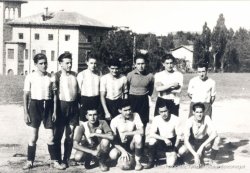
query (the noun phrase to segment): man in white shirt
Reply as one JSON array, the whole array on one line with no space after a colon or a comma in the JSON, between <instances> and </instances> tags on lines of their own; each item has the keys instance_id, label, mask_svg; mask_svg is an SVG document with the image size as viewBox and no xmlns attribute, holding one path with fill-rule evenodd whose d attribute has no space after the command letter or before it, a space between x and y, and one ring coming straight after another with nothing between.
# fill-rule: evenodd
<instances>
[{"instance_id":1,"label":"man in white shirt","mask_svg":"<svg viewBox=\"0 0 250 173\"><path fill-rule=\"evenodd\" d=\"M174 70L174 65L175 59L172 54L167 54L162 57L162 63L165 68L166 69L162 71L155 74L155 88L158 93L157 101L156 102L155 111L154 115L158 115L158 105L159 101L164 101L167 105L171 114L173 114L177 116L179 116L179 106L180 100L179 93L181 92L181 88L183 85L183 77L182 73L178 72L179 71Z\"/></svg>"},{"instance_id":2,"label":"man in white shirt","mask_svg":"<svg viewBox=\"0 0 250 173\"><path fill-rule=\"evenodd\" d=\"M119 158L118 162L120 162L121 169L126 170L131 169L133 163L133 159L132 154L134 154L136 164L134 169L140 171L143 167L141 164L140 160L142 155L143 140L142 135L143 137L144 131L143 124L138 113L132 112L131 105L131 103L127 100L123 100L120 107L119 111L121 114L116 116L116 117L111 120L111 128L115 136L115 139L114 144L115 148L110 151L110 159L115 160Z\"/></svg>"},{"instance_id":3,"label":"man in white shirt","mask_svg":"<svg viewBox=\"0 0 250 173\"><path fill-rule=\"evenodd\" d=\"M100 91L101 93L101 101L105 114L105 118L108 122L108 124L111 120L113 118L119 114L118 109L120 108L120 104L122 100L123 99L127 99L128 97L127 77L121 74L120 75L121 62L117 59L111 59L109 63L109 73L101 77Z\"/></svg>"},{"instance_id":4,"label":"man in white shirt","mask_svg":"<svg viewBox=\"0 0 250 173\"><path fill-rule=\"evenodd\" d=\"M212 122L209 116L204 114L205 107L204 104L200 103L195 103L193 106L193 116L192 116L187 120L186 125L184 132L184 142L187 149L186 150L191 153L194 158L194 162L196 166L200 167L203 161L205 154L204 155L205 150L211 150L210 158L212 162L215 158L219 148L220 139Z\"/></svg>"},{"instance_id":5,"label":"man in white shirt","mask_svg":"<svg viewBox=\"0 0 250 173\"><path fill-rule=\"evenodd\" d=\"M176 116L172 114L170 114L169 110L165 102L161 101L158 105L159 109L158 108L159 114L160 115L155 116L150 127L149 142L149 162L145 168L151 168L154 166L155 154L156 150L160 150L166 154L166 164L168 167L172 167L175 165L177 158L177 152L178 152L177 148L179 144L180 139L179 128L178 130L179 122L179 117Z\"/></svg>"},{"instance_id":6,"label":"man in white shirt","mask_svg":"<svg viewBox=\"0 0 250 173\"><path fill-rule=\"evenodd\" d=\"M193 112L192 109L192 105L193 107L194 103L200 102L204 104L205 105L205 109L204 113L205 115L209 115L211 119L212 111L212 105L215 100L216 90L215 84L216 85L215 81L207 76L207 64L203 63L199 63L198 66L197 70L198 72L198 76L195 77L190 80L188 88L188 94L191 99L190 110L189 116L191 116Z\"/></svg>"},{"instance_id":7,"label":"man in white shirt","mask_svg":"<svg viewBox=\"0 0 250 173\"><path fill-rule=\"evenodd\" d=\"M100 76L98 71L97 70L97 62L96 58L90 56L90 57L87 58L87 62L88 68L77 75L77 79L80 93L81 97L80 102L80 121L87 121L86 116L88 108L93 106L97 108L99 113L102 114L102 109L100 99ZM101 117L100 117L101 119L103 118Z\"/></svg>"}]
</instances>

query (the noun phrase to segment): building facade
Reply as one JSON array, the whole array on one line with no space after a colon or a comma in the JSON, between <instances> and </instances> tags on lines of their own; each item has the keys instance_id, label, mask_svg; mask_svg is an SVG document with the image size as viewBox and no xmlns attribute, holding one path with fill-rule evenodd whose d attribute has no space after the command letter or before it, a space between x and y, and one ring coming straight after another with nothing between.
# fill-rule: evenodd
<instances>
[{"instance_id":1,"label":"building facade","mask_svg":"<svg viewBox=\"0 0 250 173\"><path fill-rule=\"evenodd\" d=\"M55 12L49 12L47 8L44 13L42 13L30 16L7 21L6 24L11 30L8 38L3 41L5 43L3 48L5 53L2 64L4 69L2 74L26 74L32 72L35 68L33 61L33 57L38 53L44 53L48 59L48 72L55 72L60 70L57 60L58 56L64 52L68 52L72 53L73 64L72 65L72 70L77 72L83 70L86 65L85 62L86 58L91 50L92 44L95 41L101 41L113 27L102 23L96 20L84 16L75 12L67 12L63 11Z\"/></svg>"},{"instance_id":2,"label":"building facade","mask_svg":"<svg viewBox=\"0 0 250 173\"><path fill-rule=\"evenodd\" d=\"M18 0L0 0L0 74L5 74L6 72L6 59L5 42L9 40L11 40L12 30L11 26L10 26L6 23L12 20L17 19L21 17L21 6L22 4L27 2L28 1Z\"/></svg>"}]
</instances>

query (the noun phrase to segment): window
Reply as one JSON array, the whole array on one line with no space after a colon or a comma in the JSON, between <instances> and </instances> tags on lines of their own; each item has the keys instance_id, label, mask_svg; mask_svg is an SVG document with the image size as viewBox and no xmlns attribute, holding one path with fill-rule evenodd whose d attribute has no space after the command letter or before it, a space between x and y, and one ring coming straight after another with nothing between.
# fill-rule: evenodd
<instances>
[{"instance_id":1,"label":"window","mask_svg":"<svg viewBox=\"0 0 250 173\"><path fill-rule=\"evenodd\" d=\"M28 57L28 49L25 49L25 58L27 61Z\"/></svg>"},{"instance_id":2,"label":"window","mask_svg":"<svg viewBox=\"0 0 250 173\"><path fill-rule=\"evenodd\" d=\"M40 36L37 32L35 35L35 40L39 40Z\"/></svg>"},{"instance_id":3,"label":"window","mask_svg":"<svg viewBox=\"0 0 250 173\"><path fill-rule=\"evenodd\" d=\"M92 36L88 36L87 38L87 42L90 43L92 42Z\"/></svg>"},{"instance_id":4,"label":"window","mask_svg":"<svg viewBox=\"0 0 250 173\"><path fill-rule=\"evenodd\" d=\"M23 33L19 33L18 36L19 39L23 39Z\"/></svg>"},{"instance_id":5,"label":"window","mask_svg":"<svg viewBox=\"0 0 250 173\"><path fill-rule=\"evenodd\" d=\"M54 61L55 59L55 51L51 51L51 61Z\"/></svg>"},{"instance_id":6,"label":"window","mask_svg":"<svg viewBox=\"0 0 250 173\"><path fill-rule=\"evenodd\" d=\"M8 59L14 59L14 49L8 49Z\"/></svg>"},{"instance_id":7,"label":"window","mask_svg":"<svg viewBox=\"0 0 250 173\"><path fill-rule=\"evenodd\" d=\"M32 52L33 58L34 58L36 54L36 50L33 49Z\"/></svg>"},{"instance_id":8,"label":"window","mask_svg":"<svg viewBox=\"0 0 250 173\"><path fill-rule=\"evenodd\" d=\"M46 55L46 50L41 50L41 53L45 55Z\"/></svg>"},{"instance_id":9,"label":"window","mask_svg":"<svg viewBox=\"0 0 250 173\"><path fill-rule=\"evenodd\" d=\"M70 39L70 35L65 35L65 41L69 41Z\"/></svg>"},{"instance_id":10,"label":"window","mask_svg":"<svg viewBox=\"0 0 250 173\"><path fill-rule=\"evenodd\" d=\"M48 34L48 40L53 40L53 34Z\"/></svg>"}]
</instances>

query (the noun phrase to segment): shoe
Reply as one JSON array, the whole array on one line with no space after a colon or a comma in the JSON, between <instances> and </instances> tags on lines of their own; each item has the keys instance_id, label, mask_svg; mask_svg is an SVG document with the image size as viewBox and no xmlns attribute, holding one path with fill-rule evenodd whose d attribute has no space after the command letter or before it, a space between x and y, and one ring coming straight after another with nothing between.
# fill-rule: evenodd
<instances>
[{"instance_id":1,"label":"shoe","mask_svg":"<svg viewBox=\"0 0 250 173\"><path fill-rule=\"evenodd\" d=\"M143 167L141 163L139 162L137 162L135 166L135 171L139 171L143 169Z\"/></svg>"},{"instance_id":2,"label":"shoe","mask_svg":"<svg viewBox=\"0 0 250 173\"><path fill-rule=\"evenodd\" d=\"M99 168L100 168L102 172L104 172L108 171L108 166L102 162L100 160L99 163Z\"/></svg>"},{"instance_id":3,"label":"shoe","mask_svg":"<svg viewBox=\"0 0 250 173\"><path fill-rule=\"evenodd\" d=\"M33 162L31 161L27 161L25 165L24 165L22 169L25 170L33 168Z\"/></svg>"},{"instance_id":4,"label":"shoe","mask_svg":"<svg viewBox=\"0 0 250 173\"><path fill-rule=\"evenodd\" d=\"M63 170L66 169L66 165L65 164L61 164L57 161L52 161L51 166L51 167L59 170Z\"/></svg>"},{"instance_id":5,"label":"shoe","mask_svg":"<svg viewBox=\"0 0 250 173\"><path fill-rule=\"evenodd\" d=\"M150 169L154 167L154 163L153 162L149 162L144 166L142 167L145 169Z\"/></svg>"},{"instance_id":6,"label":"shoe","mask_svg":"<svg viewBox=\"0 0 250 173\"><path fill-rule=\"evenodd\" d=\"M91 158L86 158L84 165L85 165L85 169L91 169Z\"/></svg>"}]
</instances>

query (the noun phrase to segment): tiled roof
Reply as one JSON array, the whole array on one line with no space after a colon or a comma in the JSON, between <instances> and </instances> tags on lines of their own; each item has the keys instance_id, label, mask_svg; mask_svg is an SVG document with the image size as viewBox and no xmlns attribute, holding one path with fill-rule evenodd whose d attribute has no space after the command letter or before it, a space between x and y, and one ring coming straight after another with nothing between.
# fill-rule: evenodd
<instances>
[{"instance_id":1,"label":"tiled roof","mask_svg":"<svg viewBox=\"0 0 250 173\"><path fill-rule=\"evenodd\" d=\"M27 3L27 1L23 0L0 0L0 2L16 2Z\"/></svg>"},{"instance_id":2,"label":"tiled roof","mask_svg":"<svg viewBox=\"0 0 250 173\"><path fill-rule=\"evenodd\" d=\"M48 12L48 16L47 20L43 20L43 18L44 14L42 13L26 17L21 18L8 22L8 24L13 25L31 25L50 26L73 26L78 27L82 26L97 27L108 28L112 28L112 26L103 23L94 19L87 17L75 12L68 12L60 11L58 12Z\"/></svg>"}]
</instances>

